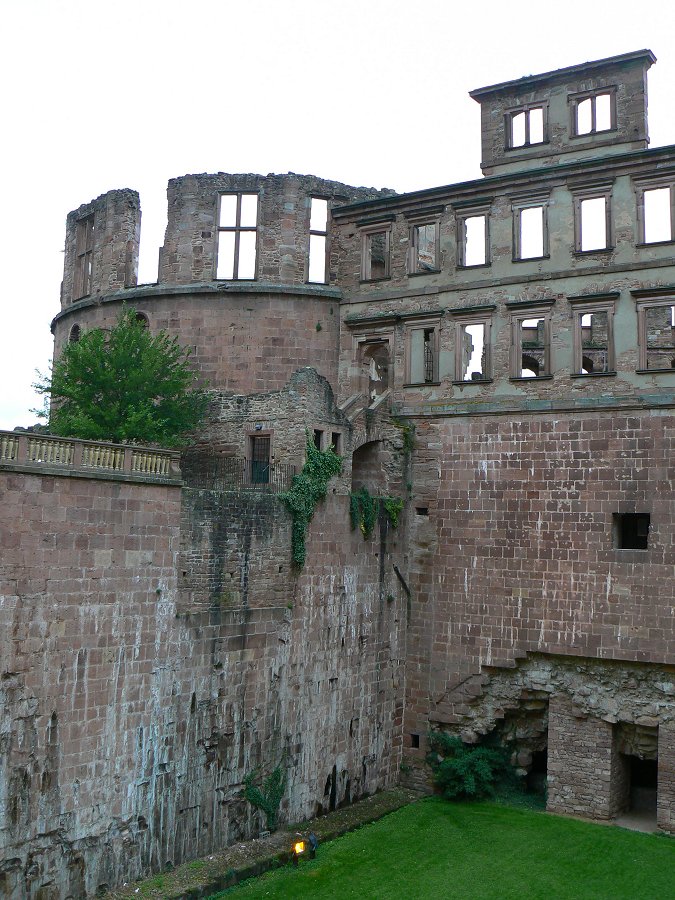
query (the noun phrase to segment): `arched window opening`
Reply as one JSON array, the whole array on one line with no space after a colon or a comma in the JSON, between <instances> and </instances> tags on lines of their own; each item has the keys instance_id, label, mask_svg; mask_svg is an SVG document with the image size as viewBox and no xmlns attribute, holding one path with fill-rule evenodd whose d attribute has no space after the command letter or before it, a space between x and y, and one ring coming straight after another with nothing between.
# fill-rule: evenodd
<instances>
[{"instance_id":1,"label":"arched window opening","mask_svg":"<svg viewBox=\"0 0 675 900\"><path fill-rule=\"evenodd\" d=\"M80 340L81 334L81 330L79 324L75 324L71 327L68 339L69 343L76 343Z\"/></svg>"}]
</instances>

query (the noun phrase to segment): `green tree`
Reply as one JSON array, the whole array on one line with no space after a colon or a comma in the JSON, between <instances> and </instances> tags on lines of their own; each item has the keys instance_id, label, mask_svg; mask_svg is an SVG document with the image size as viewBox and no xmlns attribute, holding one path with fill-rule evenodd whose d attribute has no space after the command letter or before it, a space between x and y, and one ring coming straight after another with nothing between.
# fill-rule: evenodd
<instances>
[{"instance_id":1,"label":"green tree","mask_svg":"<svg viewBox=\"0 0 675 900\"><path fill-rule=\"evenodd\" d=\"M67 344L58 360L53 364L51 377L45 375L34 385L37 391L50 399L50 411L37 411L39 416L49 419L50 431L55 434L86 439L151 444L172 447L184 444L186 433L196 428L204 417L208 398L205 392L195 386L195 375L189 364L189 352L163 330L154 335L138 320L134 309L124 308L115 326L108 330L97 328L84 332L78 341Z\"/></svg>"}]
</instances>

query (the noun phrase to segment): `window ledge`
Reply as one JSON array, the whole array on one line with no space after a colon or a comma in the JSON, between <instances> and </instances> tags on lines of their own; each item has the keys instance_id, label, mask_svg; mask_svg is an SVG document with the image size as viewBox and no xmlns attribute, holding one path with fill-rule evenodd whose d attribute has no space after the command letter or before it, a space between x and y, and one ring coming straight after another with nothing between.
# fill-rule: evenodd
<instances>
[{"instance_id":1,"label":"window ledge","mask_svg":"<svg viewBox=\"0 0 675 900\"><path fill-rule=\"evenodd\" d=\"M382 282L386 281L391 280L391 275L381 277L372 279L360 279L360 284L370 284Z\"/></svg>"},{"instance_id":2,"label":"window ledge","mask_svg":"<svg viewBox=\"0 0 675 900\"><path fill-rule=\"evenodd\" d=\"M527 150L534 148L539 148L544 147L550 144L550 140L548 138L547 140L536 142L532 142L515 146L505 146L505 152L510 153Z\"/></svg>"},{"instance_id":3,"label":"window ledge","mask_svg":"<svg viewBox=\"0 0 675 900\"><path fill-rule=\"evenodd\" d=\"M546 255L536 257L516 258L512 258L512 263L524 263L533 262L550 259L550 254L544 254Z\"/></svg>"},{"instance_id":4,"label":"window ledge","mask_svg":"<svg viewBox=\"0 0 675 900\"><path fill-rule=\"evenodd\" d=\"M617 372L614 370L610 371L602 372L578 373L571 373L570 376L572 378L590 378L607 377L616 376Z\"/></svg>"},{"instance_id":5,"label":"window ledge","mask_svg":"<svg viewBox=\"0 0 675 900\"><path fill-rule=\"evenodd\" d=\"M486 261L488 262L477 264L459 264L456 266L457 270L468 270L488 268L491 266L491 261Z\"/></svg>"},{"instance_id":6,"label":"window ledge","mask_svg":"<svg viewBox=\"0 0 675 900\"><path fill-rule=\"evenodd\" d=\"M433 386L440 386L441 382L437 380L432 381L420 382L408 382L404 383L403 388L423 388Z\"/></svg>"},{"instance_id":7,"label":"window ledge","mask_svg":"<svg viewBox=\"0 0 675 900\"><path fill-rule=\"evenodd\" d=\"M583 257L595 255L607 255L615 251L615 247L608 247L585 250L577 250L573 251L573 257Z\"/></svg>"},{"instance_id":8,"label":"window ledge","mask_svg":"<svg viewBox=\"0 0 675 900\"><path fill-rule=\"evenodd\" d=\"M570 134L570 140L576 140L591 139L597 136L605 136L617 133L618 129L615 127L612 128L599 130L578 134L574 133Z\"/></svg>"},{"instance_id":9,"label":"window ledge","mask_svg":"<svg viewBox=\"0 0 675 900\"><path fill-rule=\"evenodd\" d=\"M644 249L647 248L663 246L671 246L675 243L675 239L668 240L648 242L640 242L635 244L636 248Z\"/></svg>"},{"instance_id":10,"label":"window ledge","mask_svg":"<svg viewBox=\"0 0 675 900\"><path fill-rule=\"evenodd\" d=\"M553 374L546 374L533 377L511 376L509 380L513 382L536 382L544 380L553 380Z\"/></svg>"},{"instance_id":11,"label":"window ledge","mask_svg":"<svg viewBox=\"0 0 675 900\"><path fill-rule=\"evenodd\" d=\"M489 384L493 382L494 378L480 378L482 379L458 380L453 380L452 384L457 386L476 385L476 384L480 385ZM531 380L530 378L525 380Z\"/></svg>"},{"instance_id":12,"label":"window ledge","mask_svg":"<svg viewBox=\"0 0 675 900\"><path fill-rule=\"evenodd\" d=\"M423 271L419 271L407 273L408 277L414 277L423 276L427 275L440 274L441 269L430 269Z\"/></svg>"},{"instance_id":13,"label":"window ledge","mask_svg":"<svg viewBox=\"0 0 675 900\"><path fill-rule=\"evenodd\" d=\"M635 374L643 374L647 375L660 374L675 374L675 368L671 368L647 369L637 369Z\"/></svg>"}]
</instances>

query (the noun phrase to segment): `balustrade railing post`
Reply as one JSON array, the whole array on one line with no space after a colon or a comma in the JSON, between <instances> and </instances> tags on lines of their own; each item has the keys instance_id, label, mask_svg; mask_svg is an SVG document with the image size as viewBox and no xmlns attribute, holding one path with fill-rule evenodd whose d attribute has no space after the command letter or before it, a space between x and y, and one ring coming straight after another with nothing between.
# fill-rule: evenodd
<instances>
[{"instance_id":1,"label":"balustrade railing post","mask_svg":"<svg viewBox=\"0 0 675 900\"><path fill-rule=\"evenodd\" d=\"M28 436L25 434L18 434L18 444L16 456L16 462L23 462L27 461L28 453Z\"/></svg>"},{"instance_id":2,"label":"balustrade railing post","mask_svg":"<svg viewBox=\"0 0 675 900\"><path fill-rule=\"evenodd\" d=\"M73 454L71 463L71 467L78 470L82 465L84 444L80 441L74 441L70 443L73 448Z\"/></svg>"}]
</instances>

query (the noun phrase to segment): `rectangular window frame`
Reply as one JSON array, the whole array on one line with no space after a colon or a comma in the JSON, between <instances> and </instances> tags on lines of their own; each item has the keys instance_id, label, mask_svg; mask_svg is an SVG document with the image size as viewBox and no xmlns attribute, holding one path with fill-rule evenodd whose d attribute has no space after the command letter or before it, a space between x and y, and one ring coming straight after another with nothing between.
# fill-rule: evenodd
<instances>
[{"instance_id":1,"label":"rectangular window frame","mask_svg":"<svg viewBox=\"0 0 675 900\"><path fill-rule=\"evenodd\" d=\"M214 258L214 271L213 276L215 281L256 281L258 276L260 207L260 195L258 191L243 191L223 191L218 194L216 214L216 244ZM250 278L240 278L238 274L239 266L239 257L240 237L243 232L249 233L254 232L256 236L255 245L255 256L254 275ZM218 278L218 261L221 233L234 233L234 241L233 278ZM256 226L241 226L241 209L243 196L257 196ZM237 202L234 226L220 226L220 219L222 198L226 196L237 196Z\"/></svg>"},{"instance_id":2,"label":"rectangular window frame","mask_svg":"<svg viewBox=\"0 0 675 900\"><path fill-rule=\"evenodd\" d=\"M611 195L612 197L612 185L604 185L582 189L572 189L574 212L574 240L575 254L584 256L607 252L614 250L614 239ZM582 217L582 204L585 200L604 199L605 203L605 227L606 247L590 249L582 249L583 240Z\"/></svg>"},{"instance_id":3,"label":"rectangular window frame","mask_svg":"<svg viewBox=\"0 0 675 900\"><path fill-rule=\"evenodd\" d=\"M675 374L675 367L655 368L648 368L647 322L646 317L647 310L662 307L672 309L675 305L675 291L671 289L670 291L665 291L658 295L653 295L646 297L640 297L638 291L636 298L636 308L638 320L638 374ZM675 348L672 352L672 358L675 359Z\"/></svg>"},{"instance_id":4,"label":"rectangular window frame","mask_svg":"<svg viewBox=\"0 0 675 900\"><path fill-rule=\"evenodd\" d=\"M405 322L404 331L405 361L405 380L404 387L416 387L439 384L440 317L441 316L428 316L423 318L409 320ZM432 330L431 350L432 360L429 368L425 365L424 381L412 381L412 350L413 332Z\"/></svg>"},{"instance_id":5,"label":"rectangular window frame","mask_svg":"<svg viewBox=\"0 0 675 900\"><path fill-rule=\"evenodd\" d=\"M456 213L457 267L463 269L473 269L491 266L490 243L490 206L480 206L471 208L463 208ZM481 216L485 218L485 261L482 263L466 264L466 249L467 245L466 234L466 220Z\"/></svg>"},{"instance_id":6,"label":"rectangular window frame","mask_svg":"<svg viewBox=\"0 0 675 900\"><path fill-rule=\"evenodd\" d=\"M571 138L579 140L591 138L596 135L606 135L616 131L617 125L616 86L608 86L584 92L572 94L568 98L570 113L570 134ZM610 98L610 118L611 124L610 128L598 130L596 126L596 97L608 94ZM580 103L591 98L591 132L578 133L578 108Z\"/></svg>"},{"instance_id":7,"label":"rectangular window frame","mask_svg":"<svg viewBox=\"0 0 675 900\"><path fill-rule=\"evenodd\" d=\"M310 196L310 204L308 208L309 221L308 230L307 258L305 282L309 284L329 284L329 264L330 258L329 235L329 226L331 209L329 197L317 195ZM321 281L316 281L310 280L310 264L311 242L312 236L325 237L325 243L324 279ZM314 200L326 201L327 207L326 230L322 231L311 228L311 205Z\"/></svg>"},{"instance_id":8,"label":"rectangular window frame","mask_svg":"<svg viewBox=\"0 0 675 900\"><path fill-rule=\"evenodd\" d=\"M409 239L408 272L409 276L436 274L441 271L440 264L440 214L432 217L414 218L409 220ZM419 257L418 234L417 229L425 226L433 226L435 230L434 237L434 246L435 260L436 264L434 268L420 268Z\"/></svg>"},{"instance_id":9,"label":"rectangular window frame","mask_svg":"<svg viewBox=\"0 0 675 900\"><path fill-rule=\"evenodd\" d=\"M616 370L613 322L616 302L616 295L611 295L603 299L596 297L592 298L578 297L569 298L573 317L573 371L571 377L578 378L588 378L612 376L616 375ZM583 364L583 341L582 318L585 314L603 313L607 313L607 371L599 372L582 372Z\"/></svg>"},{"instance_id":10,"label":"rectangular window frame","mask_svg":"<svg viewBox=\"0 0 675 900\"><path fill-rule=\"evenodd\" d=\"M483 384L493 381L491 339L492 311L477 311L472 313L459 311L452 313L455 329L454 349L455 353L454 379L453 384L458 385ZM484 343L485 371L481 379L462 379L462 328L468 325L480 325L484 325Z\"/></svg>"},{"instance_id":11,"label":"rectangular window frame","mask_svg":"<svg viewBox=\"0 0 675 900\"><path fill-rule=\"evenodd\" d=\"M548 100L540 100L509 109L504 113L505 135L505 151L520 151L543 146L549 143L549 123ZM530 114L533 109L542 109L543 127L542 131L543 137L542 141L530 142ZM525 113L525 143L516 145L513 144L513 119L521 113Z\"/></svg>"},{"instance_id":12,"label":"rectangular window frame","mask_svg":"<svg viewBox=\"0 0 675 900\"><path fill-rule=\"evenodd\" d=\"M550 258L548 215L548 211L551 195L547 194L526 198L512 199L512 223L513 235L512 262L531 262ZM543 212L542 218L543 236L543 252L542 256L525 257L521 256L522 235L521 230L521 217L524 209L541 208Z\"/></svg>"},{"instance_id":13,"label":"rectangular window frame","mask_svg":"<svg viewBox=\"0 0 675 900\"><path fill-rule=\"evenodd\" d=\"M361 241L361 282L372 283L386 280L391 277L391 242L392 222L388 221L360 227ZM383 234L385 238L384 259L385 274L372 278L372 264L369 255L369 242L375 234Z\"/></svg>"},{"instance_id":14,"label":"rectangular window frame","mask_svg":"<svg viewBox=\"0 0 675 900\"><path fill-rule=\"evenodd\" d=\"M92 213L78 220L76 224L75 269L73 287L73 300L78 300L90 295L92 285L95 236L95 213Z\"/></svg>"},{"instance_id":15,"label":"rectangular window frame","mask_svg":"<svg viewBox=\"0 0 675 900\"><path fill-rule=\"evenodd\" d=\"M510 347L510 380L521 382L536 382L546 379L552 379L551 322L553 300L550 304L538 304L528 305L525 309L520 301L515 309L510 309L510 330L511 334ZM521 376L523 351L522 342L522 322L531 319L544 319L544 372L532 377L525 377Z\"/></svg>"},{"instance_id":16,"label":"rectangular window frame","mask_svg":"<svg viewBox=\"0 0 675 900\"><path fill-rule=\"evenodd\" d=\"M675 177L662 178L645 181L634 181L634 188L636 195L637 217L637 235L636 246L641 247L648 247L667 246L675 243ZM645 192L652 190L663 189L670 189L670 214L671 236L670 240L654 241L646 242Z\"/></svg>"},{"instance_id":17,"label":"rectangular window frame","mask_svg":"<svg viewBox=\"0 0 675 900\"><path fill-rule=\"evenodd\" d=\"M270 429L247 431L246 438L247 482L256 485L265 485L270 483L272 479L272 471L274 458L273 447L274 432ZM267 462L256 458L255 441L267 440L268 446Z\"/></svg>"}]
</instances>

